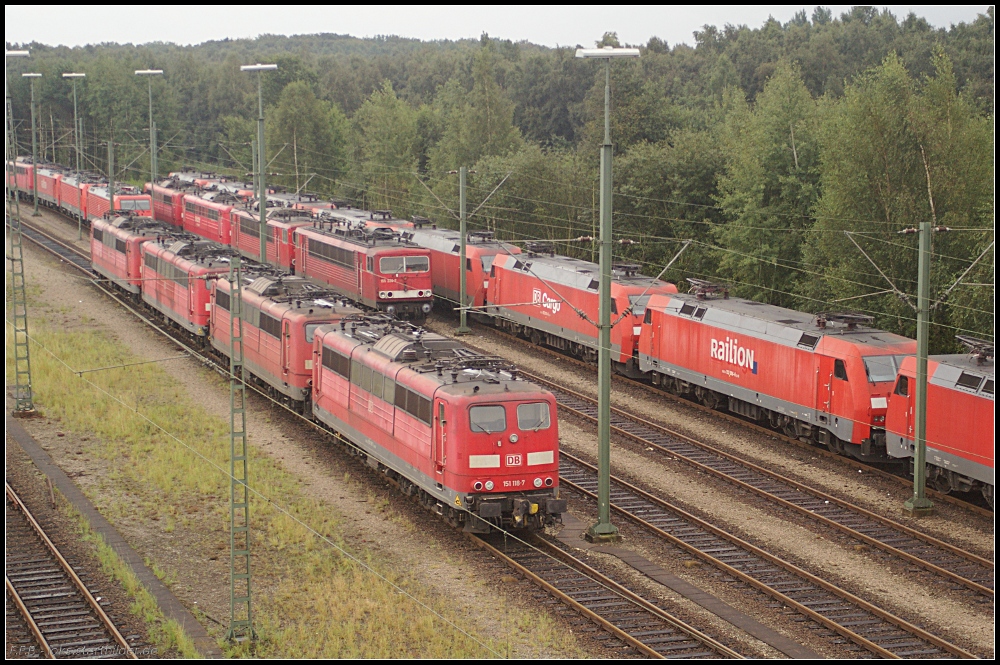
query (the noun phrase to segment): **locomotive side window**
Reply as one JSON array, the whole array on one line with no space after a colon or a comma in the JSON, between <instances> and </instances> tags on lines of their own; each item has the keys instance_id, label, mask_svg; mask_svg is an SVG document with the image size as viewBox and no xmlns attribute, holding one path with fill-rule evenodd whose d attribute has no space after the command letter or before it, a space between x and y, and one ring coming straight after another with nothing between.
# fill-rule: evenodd
<instances>
[{"instance_id":1,"label":"locomotive side window","mask_svg":"<svg viewBox=\"0 0 1000 665\"><path fill-rule=\"evenodd\" d=\"M157 259L153 254L149 253L145 253L144 258L144 265L152 270L156 271L157 267Z\"/></svg>"},{"instance_id":2,"label":"locomotive side window","mask_svg":"<svg viewBox=\"0 0 1000 665\"><path fill-rule=\"evenodd\" d=\"M308 251L310 256L345 267L354 269L354 251L323 243L317 240L310 239L308 242Z\"/></svg>"},{"instance_id":3,"label":"locomotive side window","mask_svg":"<svg viewBox=\"0 0 1000 665\"><path fill-rule=\"evenodd\" d=\"M124 254L126 251L127 243L120 239L115 239L115 249L119 252Z\"/></svg>"},{"instance_id":4,"label":"locomotive side window","mask_svg":"<svg viewBox=\"0 0 1000 665\"><path fill-rule=\"evenodd\" d=\"M324 346L322 352L322 363L324 367L333 371L344 378L349 378L351 362L347 357L339 353L334 350Z\"/></svg>"},{"instance_id":5,"label":"locomotive side window","mask_svg":"<svg viewBox=\"0 0 1000 665\"><path fill-rule=\"evenodd\" d=\"M959 386L973 391L977 390L982 382L982 377L972 374L966 372L962 372L956 383Z\"/></svg>"},{"instance_id":6,"label":"locomotive side window","mask_svg":"<svg viewBox=\"0 0 1000 665\"><path fill-rule=\"evenodd\" d=\"M495 405L488 406L474 406L470 408L470 427L473 432L482 432L486 433L501 432L506 431L506 412L503 406Z\"/></svg>"},{"instance_id":7,"label":"locomotive side window","mask_svg":"<svg viewBox=\"0 0 1000 665\"><path fill-rule=\"evenodd\" d=\"M367 271L370 272L374 272L374 261L373 257L368 256L370 257L367 257Z\"/></svg>"},{"instance_id":8,"label":"locomotive side window","mask_svg":"<svg viewBox=\"0 0 1000 665\"><path fill-rule=\"evenodd\" d=\"M281 334L281 325L280 320L263 313L260 313L260 329L273 337L280 338Z\"/></svg>"},{"instance_id":9,"label":"locomotive side window","mask_svg":"<svg viewBox=\"0 0 1000 665\"><path fill-rule=\"evenodd\" d=\"M618 309L617 302L615 299L611 299L611 312L614 316L618 314Z\"/></svg>"},{"instance_id":10,"label":"locomotive side window","mask_svg":"<svg viewBox=\"0 0 1000 665\"><path fill-rule=\"evenodd\" d=\"M240 233L257 238L259 238L259 222L245 215L240 215Z\"/></svg>"},{"instance_id":11,"label":"locomotive side window","mask_svg":"<svg viewBox=\"0 0 1000 665\"><path fill-rule=\"evenodd\" d=\"M396 385L394 380L388 377L385 377L383 387L383 393L382 397L388 404L395 404Z\"/></svg>"},{"instance_id":12,"label":"locomotive side window","mask_svg":"<svg viewBox=\"0 0 1000 665\"><path fill-rule=\"evenodd\" d=\"M323 323L317 323L313 324L307 324L304 330L305 334L305 338L308 343L312 343L314 341L315 331L321 326L326 324Z\"/></svg>"},{"instance_id":13,"label":"locomotive side window","mask_svg":"<svg viewBox=\"0 0 1000 665\"><path fill-rule=\"evenodd\" d=\"M370 393L372 388L372 375L373 373L371 368L366 366L361 366L361 379L360 386L361 390Z\"/></svg>"},{"instance_id":14,"label":"locomotive side window","mask_svg":"<svg viewBox=\"0 0 1000 665\"><path fill-rule=\"evenodd\" d=\"M908 376L900 376L895 387L894 394L906 397L909 395L908 380Z\"/></svg>"},{"instance_id":15,"label":"locomotive side window","mask_svg":"<svg viewBox=\"0 0 1000 665\"><path fill-rule=\"evenodd\" d=\"M229 312L230 308L230 294L220 290L216 290L216 302L217 306Z\"/></svg>"},{"instance_id":16,"label":"locomotive side window","mask_svg":"<svg viewBox=\"0 0 1000 665\"><path fill-rule=\"evenodd\" d=\"M466 272L472 272L472 259L467 257L466 262Z\"/></svg>"},{"instance_id":17,"label":"locomotive side window","mask_svg":"<svg viewBox=\"0 0 1000 665\"><path fill-rule=\"evenodd\" d=\"M360 362L356 360L352 360L351 365L350 378L352 383L356 385L361 386L362 376L362 370L363 366Z\"/></svg>"},{"instance_id":18,"label":"locomotive side window","mask_svg":"<svg viewBox=\"0 0 1000 665\"><path fill-rule=\"evenodd\" d=\"M646 325L651 323L652 314L652 310L650 309L646 309L643 321Z\"/></svg>"},{"instance_id":19,"label":"locomotive side window","mask_svg":"<svg viewBox=\"0 0 1000 665\"><path fill-rule=\"evenodd\" d=\"M103 230L98 228L94 228L93 233L94 240L98 242L103 242Z\"/></svg>"},{"instance_id":20,"label":"locomotive side window","mask_svg":"<svg viewBox=\"0 0 1000 665\"><path fill-rule=\"evenodd\" d=\"M835 378L846 381L848 381L848 377L845 364L843 360L837 359L834 365L834 374Z\"/></svg>"},{"instance_id":21,"label":"locomotive side window","mask_svg":"<svg viewBox=\"0 0 1000 665\"><path fill-rule=\"evenodd\" d=\"M373 371L371 379L371 394L375 397L382 399L383 395L383 385L384 377L379 373Z\"/></svg>"},{"instance_id":22,"label":"locomotive side window","mask_svg":"<svg viewBox=\"0 0 1000 665\"><path fill-rule=\"evenodd\" d=\"M550 415L549 404L544 402L519 404L517 410L518 426L520 430L525 431L529 430L536 431L547 429L550 427Z\"/></svg>"}]
</instances>

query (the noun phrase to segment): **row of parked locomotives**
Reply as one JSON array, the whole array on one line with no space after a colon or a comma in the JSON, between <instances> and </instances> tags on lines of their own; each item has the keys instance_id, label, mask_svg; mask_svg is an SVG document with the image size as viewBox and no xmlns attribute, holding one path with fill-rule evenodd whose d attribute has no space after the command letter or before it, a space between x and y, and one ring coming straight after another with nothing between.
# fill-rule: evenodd
<instances>
[{"instance_id":1,"label":"row of parked locomotives","mask_svg":"<svg viewBox=\"0 0 1000 665\"><path fill-rule=\"evenodd\" d=\"M338 204L319 201L315 196L291 195L276 191L269 193L265 222L264 240L267 262L324 283L334 290L364 306L396 317L421 320L431 311L433 296L430 255L427 250L409 241L394 227L388 225L370 226L358 221L362 216L374 218L374 212L347 209L335 216L320 213L332 212ZM248 184L205 173L180 172L159 183L148 185L157 219L211 241L232 247L245 256L259 258L261 249L260 213Z\"/></svg>"},{"instance_id":2,"label":"row of parked locomotives","mask_svg":"<svg viewBox=\"0 0 1000 665\"><path fill-rule=\"evenodd\" d=\"M566 505L559 497L557 405L551 393L519 377L515 368L501 359L485 356L454 341L381 314L368 314L352 306L327 284L252 261L242 261L239 285L230 279L235 250L171 226L131 215L95 220L90 233L93 269L222 360L230 355L232 314L239 303L244 365L249 380L351 442L370 464L395 480L406 493L417 497L427 507L470 532L489 532L493 527L540 529L558 519Z\"/></svg>"},{"instance_id":3,"label":"row of parked locomotives","mask_svg":"<svg viewBox=\"0 0 1000 665\"><path fill-rule=\"evenodd\" d=\"M615 371L646 380L717 409L729 411L839 453L878 463L912 457L912 438L887 436L889 406L904 401L894 392L906 362L915 352L915 341L869 327L865 318L850 314L813 315L726 296L721 289L692 279L691 295L678 294L675 285L641 275L635 265L617 264L612 271L612 348ZM473 316L530 340L590 361L596 359L599 267L594 263L559 255L540 243L527 243L524 249L496 240L490 232L472 232L466 238L466 294L460 299L460 235L455 231L437 228L424 218L397 219L388 211L357 210L341 202L276 195L270 216L297 219L308 233L310 217L322 220L318 227L333 235L392 230L429 253L432 288L436 297L453 305L463 299ZM950 389L963 399L946 398L932 389L929 396L929 476L941 491L978 489L992 502L993 475L992 418L983 417L984 408L992 415L992 381L983 380L975 392L957 383ZM950 425L955 420L976 425L967 431Z\"/></svg>"},{"instance_id":4,"label":"row of parked locomotives","mask_svg":"<svg viewBox=\"0 0 1000 665\"><path fill-rule=\"evenodd\" d=\"M38 204L58 210L71 217L87 223L107 215L112 207L108 180L95 173L74 170L57 164L43 163L32 164L29 158L18 157L14 163L8 163L8 186L15 188L22 197L31 198L37 178ZM139 216L152 217L151 197L128 185L117 182L114 188L113 205L115 211L123 211Z\"/></svg>"},{"instance_id":5,"label":"row of parked locomotives","mask_svg":"<svg viewBox=\"0 0 1000 665\"><path fill-rule=\"evenodd\" d=\"M865 318L849 314L814 315L730 297L721 289L694 279L687 295L677 293L676 285L639 274L637 266L618 264L612 271L612 350L615 370L716 408L737 414L846 455L878 463L913 457L914 341L869 327ZM320 283L338 297L395 316L423 318L435 296L451 306L463 299L473 316L539 344L555 348L585 360L596 359L599 267L594 263L555 254L548 245L527 242L522 249L479 230L466 236L466 294L460 299L460 235L455 231L437 228L424 218L398 219L389 210L360 210L340 201L276 190L268 194L265 241L269 265ZM99 222L93 265L107 277L116 274L110 263L127 264L131 279L120 284L161 307L168 319L193 332L210 329L206 275L228 272L226 251L259 258L261 224L251 185L215 174L184 171L148 188L158 225L141 209L119 220ZM981 491L991 503L994 483L992 345L974 340L975 355L932 360L931 385L928 392L928 476L939 490ZM151 241L148 271L165 260L185 254L146 290L142 292L140 243ZM57 166L39 166L39 197L75 216L65 202L57 206L44 198L56 183L43 180L48 172L62 172L59 184L85 177ZM20 191L30 190L30 165L18 159L16 175ZM191 289L168 283L175 268L199 281ZM216 259L204 254L208 239L219 245ZM284 380L267 384L285 395Z\"/></svg>"}]
</instances>

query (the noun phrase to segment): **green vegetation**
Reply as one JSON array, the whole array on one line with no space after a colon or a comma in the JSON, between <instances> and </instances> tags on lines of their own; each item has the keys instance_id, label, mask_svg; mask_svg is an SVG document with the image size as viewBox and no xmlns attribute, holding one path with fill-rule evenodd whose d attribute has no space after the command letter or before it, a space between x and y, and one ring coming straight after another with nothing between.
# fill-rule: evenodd
<instances>
[{"instance_id":1,"label":"green vegetation","mask_svg":"<svg viewBox=\"0 0 1000 665\"><path fill-rule=\"evenodd\" d=\"M932 217L929 178L937 222L957 230L934 238L934 291L941 294L989 246L993 236L994 8L970 23L937 30L913 13L900 20L885 10L857 6L837 17L822 6L782 24L772 19L761 26L707 26L695 34L695 47L649 39L639 60L614 63L612 79L612 135L615 142L615 218L617 259L641 263L655 275L687 238L697 241L666 276L683 284L686 276L728 281L737 294L809 311L853 309L876 315L876 325L912 336L915 315L843 232L850 231L898 289L915 292L916 239L897 233ZM135 68L158 67L166 74L153 82L164 172L187 165L241 175L249 173L257 110L256 76L240 73L239 64L276 61L280 68L263 76L270 182L350 199L361 205L426 216L440 224L454 225L458 179L447 171L471 166L469 202L474 206L508 178L469 224L515 242L537 239L556 241L561 252L591 258L595 245L574 238L596 235L598 150L603 132L603 74L595 63L574 58L574 50L490 39L427 43L392 37L365 39L325 34L211 42L196 46L105 44L72 49L32 44L31 67L47 75L39 81L43 155L70 162L69 133L72 114L70 87L57 76L61 71L87 71L82 100L89 166L103 168L108 127L113 123L126 178L142 183L146 169L146 83L131 74ZM993 249L933 314L932 352L956 351L955 332L993 337ZM27 118L28 82L11 77L15 118ZM618 45L617 35L607 32L597 45Z\"/></svg>"},{"instance_id":2,"label":"green vegetation","mask_svg":"<svg viewBox=\"0 0 1000 665\"><path fill-rule=\"evenodd\" d=\"M132 570L103 539L92 530L89 522L68 503L64 501L61 509L76 522L78 532L82 541L91 545L104 572L120 583L132 601L130 611L143 620L147 627L150 638L159 650L160 655L174 651L181 658L197 658L201 657L182 627L175 621L166 619L153 597L140 582Z\"/></svg>"},{"instance_id":3,"label":"green vegetation","mask_svg":"<svg viewBox=\"0 0 1000 665\"><path fill-rule=\"evenodd\" d=\"M103 367L137 360L104 329L77 329L72 334L52 329L38 313L33 318L32 366L36 405L68 431L86 436L85 451L105 468L91 497L110 521L140 520L144 531L171 533L174 541L194 550L186 569L173 559L151 557L150 565L166 582L182 578L219 598L229 591L225 566L216 565L200 572L190 562L226 558L229 484L225 473L229 448L227 423L190 400L184 387L154 363L92 373L80 380L72 369ZM514 620L500 622L507 636L502 642L475 634L471 623L405 572L390 569L368 551L345 543L340 531L345 519L273 460L250 447L252 486L270 500L252 499L256 618L260 640L253 645L222 645L230 656L291 657L364 657L479 658L511 653L516 643L529 648L553 646L572 652L573 641L558 635L544 619L530 632ZM176 629L156 617L155 608L109 551L91 536L106 566L136 596L136 612L157 627L157 640L188 655L190 646ZM217 375L201 369L201 380L219 382ZM389 504L381 499L374 508L386 514Z\"/></svg>"}]
</instances>

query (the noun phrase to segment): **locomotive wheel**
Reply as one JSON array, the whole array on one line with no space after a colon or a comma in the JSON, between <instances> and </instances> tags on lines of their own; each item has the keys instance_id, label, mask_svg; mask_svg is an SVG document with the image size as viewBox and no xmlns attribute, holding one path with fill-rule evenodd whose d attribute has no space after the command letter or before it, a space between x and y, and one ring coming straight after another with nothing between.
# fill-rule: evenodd
<instances>
[{"instance_id":1,"label":"locomotive wheel","mask_svg":"<svg viewBox=\"0 0 1000 665\"><path fill-rule=\"evenodd\" d=\"M530 340L533 345L540 346L542 342L541 333L537 330L532 330L530 334Z\"/></svg>"}]
</instances>

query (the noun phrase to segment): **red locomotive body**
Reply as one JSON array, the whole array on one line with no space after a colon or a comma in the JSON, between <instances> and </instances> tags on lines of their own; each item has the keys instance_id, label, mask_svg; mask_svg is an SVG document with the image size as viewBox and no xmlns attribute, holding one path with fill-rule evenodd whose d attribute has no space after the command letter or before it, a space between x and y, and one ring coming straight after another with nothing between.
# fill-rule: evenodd
<instances>
[{"instance_id":1,"label":"red locomotive body","mask_svg":"<svg viewBox=\"0 0 1000 665\"><path fill-rule=\"evenodd\" d=\"M142 243L143 262L142 271L142 297L145 302L184 329L198 336L207 335L211 311L209 283L212 277L229 271L229 260L232 254L230 249L211 242L202 240L185 233L175 234Z\"/></svg>"},{"instance_id":2,"label":"red locomotive body","mask_svg":"<svg viewBox=\"0 0 1000 665\"><path fill-rule=\"evenodd\" d=\"M598 345L599 298L598 293L600 270L598 265L578 259L555 255L543 255L531 251L517 256L496 254L491 268L486 310L500 327L530 338L535 344L546 344L587 360L596 360ZM619 264L612 272L612 323L616 322L611 331L612 359L618 371L629 374L637 373L635 357L637 351L640 326L647 302L652 295L676 293L674 284L637 274L637 266Z\"/></svg>"},{"instance_id":3,"label":"red locomotive body","mask_svg":"<svg viewBox=\"0 0 1000 665\"><path fill-rule=\"evenodd\" d=\"M541 528L565 511L565 501L558 498L558 437L555 400L551 393L518 378L515 369L500 359L482 356L445 337L372 317L364 321L323 327L317 331L314 355L314 416L356 443L379 468L398 478L406 493L418 493L425 504L475 532L490 531L490 525Z\"/></svg>"},{"instance_id":4,"label":"red locomotive body","mask_svg":"<svg viewBox=\"0 0 1000 665\"><path fill-rule=\"evenodd\" d=\"M650 373L653 382L680 394L691 395L713 408L721 408L782 429L789 435L826 444L832 450L865 459L886 460L884 418L897 367L903 356L915 352L915 341L857 324L868 317L853 315L815 316L757 302L733 298L709 300L687 294L651 298L640 332L639 370Z\"/></svg>"},{"instance_id":5,"label":"red locomotive body","mask_svg":"<svg viewBox=\"0 0 1000 665\"><path fill-rule=\"evenodd\" d=\"M183 195L183 226L184 230L214 242L225 245L231 245L231 214L233 207L229 201L224 203L216 202L195 194L189 193Z\"/></svg>"},{"instance_id":6,"label":"red locomotive body","mask_svg":"<svg viewBox=\"0 0 1000 665\"><path fill-rule=\"evenodd\" d=\"M23 158L17 157L12 168L8 161L8 185L12 188L16 187L20 192L31 192L33 187L32 183L33 169L30 159L26 160Z\"/></svg>"},{"instance_id":7,"label":"red locomotive body","mask_svg":"<svg viewBox=\"0 0 1000 665\"><path fill-rule=\"evenodd\" d=\"M151 197L147 194L140 193L131 186L116 187L116 192L114 196L114 210L152 218L152 210ZM111 209L109 199L108 186L105 182L100 184L93 184L86 189L86 207L84 219L91 221L101 218L108 214Z\"/></svg>"},{"instance_id":8,"label":"red locomotive body","mask_svg":"<svg viewBox=\"0 0 1000 665\"><path fill-rule=\"evenodd\" d=\"M166 223L178 228L183 228L184 221L183 217L184 211L184 192L179 188L165 184L147 184L147 190L151 195L154 217L158 221ZM165 181L169 184L173 181Z\"/></svg>"},{"instance_id":9,"label":"red locomotive body","mask_svg":"<svg viewBox=\"0 0 1000 665\"><path fill-rule=\"evenodd\" d=\"M295 255L294 232L296 228L313 225L313 219L306 211L280 208L269 209L267 221L267 261L291 272L295 273ZM234 209L232 215L232 246L243 255L258 260L260 255L259 236L259 213L254 210Z\"/></svg>"},{"instance_id":10,"label":"red locomotive body","mask_svg":"<svg viewBox=\"0 0 1000 665\"><path fill-rule=\"evenodd\" d=\"M459 269L461 236L457 231L433 228L425 228L419 227L402 233L404 238L431 251L432 283L436 297L446 299L454 303L459 303L460 281L461 277ZM486 303L491 268L497 255L517 255L522 253L519 247L494 240L493 232L475 231L467 234L466 251L466 291L465 306L482 308Z\"/></svg>"},{"instance_id":11,"label":"red locomotive body","mask_svg":"<svg viewBox=\"0 0 1000 665\"><path fill-rule=\"evenodd\" d=\"M91 259L94 270L113 281L119 287L132 293L139 294L142 289L142 257L141 244L148 240L170 233L171 228L149 218L126 214L110 218L95 219L91 224Z\"/></svg>"},{"instance_id":12,"label":"red locomotive body","mask_svg":"<svg viewBox=\"0 0 1000 665\"><path fill-rule=\"evenodd\" d=\"M245 263L241 273L243 278L242 293L243 298L242 319L243 350L246 369L261 381L293 401L300 402L309 400L313 375L313 344L315 331L322 325L338 322L345 316L360 315L360 310L344 305L326 288L298 277L286 275L255 263ZM214 294L211 316L211 344L227 357L230 351L230 315L232 298L231 285L226 276L219 276L213 283Z\"/></svg>"},{"instance_id":13,"label":"red locomotive body","mask_svg":"<svg viewBox=\"0 0 1000 665\"><path fill-rule=\"evenodd\" d=\"M53 165L39 165L37 172L37 180L38 196L41 202L52 207L59 207L60 182L64 174L62 170Z\"/></svg>"},{"instance_id":14,"label":"red locomotive body","mask_svg":"<svg viewBox=\"0 0 1000 665\"><path fill-rule=\"evenodd\" d=\"M387 314L421 319L431 311L433 293L431 279L429 251L402 240L392 229L368 230L335 225L331 222L316 221L316 226L295 228L295 263L297 273L329 284L341 294Z\"/></svg>"},{"instance_id":15,"label":"red locomotive body","mask_svg":"<svg viewBox=\"0 0 1000 665\"><path fill-rule=\"evenodd\" d=\"M994 363L992 359L960 354L928 357L926 454L928 483L941 491L971 491L978 487L992 507L995 481L994 462ZM912 458L914 447L914 414L916 390L916 357L903 358L894 391L890 399L885 422L888 454L895 458Z\"/></svg>"},{"instance_id":16,"label":"red locomotive body","mask_svg":"<svg viewBox=\"0 0 1000 665\"><path fill-rule=\"evenodd\" d=\"M66 174L59 180L59 206L77 219L89 219L87 215L87 192L93 183L85 176L81 174Z\"/></svg>"}]
</instances>

